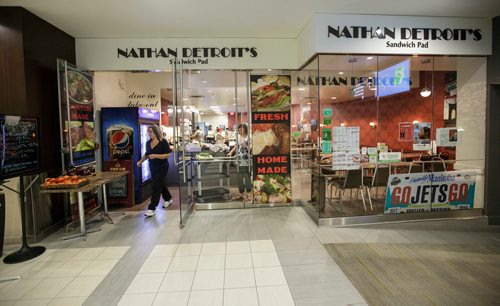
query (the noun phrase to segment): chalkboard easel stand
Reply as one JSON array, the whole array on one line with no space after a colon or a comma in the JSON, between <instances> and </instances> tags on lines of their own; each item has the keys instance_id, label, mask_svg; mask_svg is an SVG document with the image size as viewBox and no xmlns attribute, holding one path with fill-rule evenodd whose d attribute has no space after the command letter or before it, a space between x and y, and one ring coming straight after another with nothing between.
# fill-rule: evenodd
<instances>
[{"instance_id":1,"label":"chalkboard easel stand","mask_svg":"<svg viewBox=\"0 0 500 306\"><path fill-rule=\"evenodd\" d=\"M17 251L5 257L2 261L6 264L10 264L23 262L37 257L45 252L45 247L41 246L37 246L31 247L27 244L26 227L25 199L25 193L23 176L20 176L20 190L19 192L5 185L1 181L1 186L19 194L20 198L21 206L21 212L22 234L22 244L21 248ZM31 183L28 187L28 190L31 186Z\"/></svg>"}]
</instances>

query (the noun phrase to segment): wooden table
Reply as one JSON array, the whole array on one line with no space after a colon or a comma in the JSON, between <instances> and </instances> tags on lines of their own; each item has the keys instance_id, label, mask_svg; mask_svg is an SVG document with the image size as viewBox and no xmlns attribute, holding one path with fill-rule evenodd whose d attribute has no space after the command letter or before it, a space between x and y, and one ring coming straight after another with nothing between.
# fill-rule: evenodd
<instances>
[{"instance_id":1,"label":"wooden table","mask_svg":"<svg viewBox=\"0 0 500 306\"><path fill-rule=\"evenodd\" d=\"M113 221L109 216L107 205L106 184L119 179L128 174L128 171L114 171L112 172L97 172L93 175L88 177L89 183L78 188L60 189L41 189L40 193L78 193L78 203L80 227L80 233L74 235L63 237L64 240L81 237L83 236L85 241L87 238L87 234L101 230L100 228L91 230L86 229L85 213L84 208L83 193L90 191L102 186L103 196L103 201L104 211L101 216L105 217L112 225Z\"/></svg>"}]
</instances>

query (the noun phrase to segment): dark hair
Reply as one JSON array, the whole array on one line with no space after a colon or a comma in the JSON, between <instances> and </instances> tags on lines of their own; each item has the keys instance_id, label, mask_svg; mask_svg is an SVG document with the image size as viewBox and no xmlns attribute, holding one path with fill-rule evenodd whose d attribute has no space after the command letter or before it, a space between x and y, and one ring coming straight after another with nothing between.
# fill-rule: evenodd
<instances>
[{"instance_id":1,"label":"dark hair","mask_svg":"<svg viewBox=\"0 0 500 306\"><path fill-rule=\"evenodd\" d=\"M248 129L249 131L248 124L244 122L243 122L239 124L238 125L238 130L241 126L244 130L246 135L247 134L248 136Z\"/></svg>"},{"instance_id":2,"label":"dark hair","mask_svg":"<svg viewBox=\"0 0 500 306\"><path fill-rule=\"evenodd\" d=\"M148 129L151 128L153 132L159 141L161 141L163 138L162 133L159 126L153 124L148 126Z\"/></svg>"}]
</instances>

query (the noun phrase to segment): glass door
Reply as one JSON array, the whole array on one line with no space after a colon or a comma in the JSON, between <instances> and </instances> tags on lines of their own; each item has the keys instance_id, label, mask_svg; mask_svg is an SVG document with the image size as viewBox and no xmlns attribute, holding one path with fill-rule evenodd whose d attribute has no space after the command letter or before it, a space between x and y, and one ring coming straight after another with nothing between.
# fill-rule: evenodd
<instances>
[{"instance_id":1,"label":"glass door","mask_svg":"<svg viewBox=\"0 0 500 306\"><path fill-rule=\"evenodd\" d=\"M192 124L187 112L184 104L185 98L185 84L189 77L189 72L183 69L182 64L173 63L173 67L172 80L173 102L174 126L173 130L174 138L174 161L178 167L179 190L179 199L180 227L183 228L186 224L192 211L194 205L193 196L193 167L191 155L188 151L188 146Z\"/></svg>"}]
</instances>

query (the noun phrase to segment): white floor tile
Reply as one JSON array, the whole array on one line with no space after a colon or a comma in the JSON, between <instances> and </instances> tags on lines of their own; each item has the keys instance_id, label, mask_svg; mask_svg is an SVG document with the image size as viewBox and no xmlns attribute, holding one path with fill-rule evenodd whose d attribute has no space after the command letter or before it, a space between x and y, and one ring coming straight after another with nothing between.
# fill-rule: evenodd
<instances>
[{"instance_id":1,"label":"white floor tile","mask_svg":"<svg viewBox=\"0 0 500 306\"><path fill-rule=\"evenodd\" d=\"M121 259L129 249L131 247L127 246L118 246L116 247L105 247L103 251L94 259L98 260Z\"/></svg>"},{"instance_id":2,"label":"white floor tile","mask_svg":"<svg viewBox=\"0 0 500 306\"><path fill-rule=\"evenodd\" d=\"M176 258L178 256L196 256L200 255L202 246L202 243L188 243L184 244L179 245L175 254Z\"/></svg>"},{"instance_id":3,"label":"white floor tile","mask_svg":"<svg viewBox=\"0 0 500 306\"><path fill-rule=\"evenodd\" d=\"M59 261L57 262L39 262L34 266L26 272L22 274L22 279L29 278L47 278L57 270L65 263L60 261Z\"/></svg>"},{"instance_id":4,"label":"white floor tile","mask_svg":"<svg viewBox=\"0 0 500 306\"><path fill-rule=\"evenodd\" d=\"M23 299L38 299L51 298L56 297L58 293L70 283L74 279L73 277L61 278L51 278L43 280L40 284L35 287L24 296Z\"/></svg>"},{"instance_id":5,"label":"white floor tile","mask_svg":"<svg viewBox=\"0 0 500 306\"><path fill-rule=\"evenodd\" d=\"M89 260L93 260L100 254L101 254L104 249L104 247L97 247L95 248L82 248L75 256L70 259L70 261Z\"/></svg>"},{"instance_id":6,"label":"white floor tile","mask_svg":"<svg viewBox=\"0 0 500 306\"><path fill-rule=\"evenodd\" d=\"M217 270L224 269L225 265L225 255L223 254L221 255L201 255L198 262L197 270Z\"/></svg>"},{"instance_id":7,"label":"white floor tile","mask_svg":"<svg viewBox=\"0 0 500 306\"><path fill-rule=\"evenodd\" d=\"M170 264L172 260L172 257L151 257L146 259L144 263L138 273L166 273Z\"/></svg>"},{"instance_id":8,"label":"white floor tile","mask_svg":"<svg viewBox=\"0 0 500 306\"><path fill-rule=\"evenodd\" d=\"M283 272L281 267L266 267L262 268L254 268L256 281L257 286L270 286L287 285L286 279Z\"/></svg>"},{"instance_id":9,"label":"white floor tile","mask_svg":"<svg viewBox=\"0 0 500 306\"><path fill-rule=\"evenodd\" d=\"M49 306L72 306L83 305L87 297L72 297L68 298L54 298L54 299L50 301Z\"/></svg>"},{"instance_id":10,"label":"white floor tile","mask_svg":"<svg viewBox=\"0 0 500 306\"><path fill-rule=\"evenodd\" d=\"M237 288L254 287L256 286L254 274L254 268L246 268L244 269L231 269L225 270L224 288Z\"/></svg>"},{"instance_id":11,"label":"white floor tile","mask_svg":"<svg viewBox=\"0 0 500 306\"><path fill-rule=\"evenodd\" d=\"M215 242L211 243L203 243L201 251L201 255L216 255L225 254L226 250L226 242Z\"/></svg>"},{"instance_id":12,"label":"white floor tile","mask_svg":"<svg viewBox=\"0 0 500 306\"><path fill-rule=\"evenodd\" d=\"M259 303L260 306L291 306L295 305L288 286L272 286L270 287L257 287Z\"/></svg>"},{"instance_id":13,"label":"white floor tile","mask_svg":"<svg viewBox=\"0 0 500 306\"><path fill-rule=\"evenodd\" d=\"M252 240L251 242L250 240L251 252L274 252L275 250L275 248L272 240Z\"/></svg>"},{"instance_id":14,"label":"white floor tile","mask_svg":"<svg viewBox=\"0 0 500 306\"><path fill-rule=\"evenodd\" d=\"M114 259L116 260L96 260L90 263L79 275L80 276L92 276L107 275L119 261L119 260Z\"/></svg>"},{"instance_id":15,"label":"white floor tile","mask_svg":"<svg viewBox=\"0 0 500 306\"><path fill-rule=\"evenodd\" d=\"M155 293L151 293L147 294L129 294L123 295L123 296L118 303L118 306L125 306L152 305L156 295Z\"/></svg>"},{"instance_id":16,"label":"white floor tile","mask_svg":"<svg viewBox=\"0 0 500 306\"><path fill-rule=\"evenodd\" d=\"M0 283L0 301L15 300L21 299L23 297L30 291L41 283L42 279L22 279Z\"/></svg>"},{"instance_id":17,"label":"white floor tile","mask_svg":"<svg viewBox=\"0 0 500 306\"><path fill-rule=\"evenodd\" d=\"M238 254L227 254L226 257L226 266L225 264L226 269L246 268L253 267L251 253L240 253Z\"/></svg>"},{"instance_id":18,"label":"white floor tile","mask_svg":"<svg viewBox=\"0 0 500 306\"><path fill-rule=\"evenodd\" d=\"M250 248L250 244L249 241L244 240L246 241L231 241L226 243L226 254L246 253L247 253L251 252Z\"/></svg>"},{"instance_id":19,"label":"white floor tile","mask_svg":"<svg viewBox=\"0 0 500 306\"><path fill-rule=\"evenodd\" d=\"M192 290L204 290L219 289L223 289L224 285L224 270L219 270L201 271L197 270L195 275Z\"/></svg>"},{"instance_id":20,"label":"white floor tile","mask_svg":"<svg viewBox=\"0 0 500 306\"><path fill-rule=\"evenodd\" d=\"M165 245L156 245L153 249L149 255L149 257L173 257L178 247L178 244L169 244Z\"/></svg>"},{"instance_id":21,"label":"white floor tile","mask_svg":"<svg viewBox=\"0 0 500 306\"><path fill-rule=\"evenodd\" d=\"M129 286L125 293L128 295L132 294L149 293L156 293L158 290L163 279L165 275L164 273L149 273L145 274L137 274Z\"/></svg>"},{"instance_id":22,"label":"white floor tile","mask_svg":"<svg viewBox=\"0 0 500 306\"><path fill-rule=\"evenodd\" d=\"M257 253L252 253L253 266L256 268L259 267L266 267L281 266L279 259L276 253L277 252L261 252Z\"/></svg>"},{"instance_id":23,"label":"white floor tile","mask_svg":"<svg viewBox=\"0 0 500 306\"><path fill-rule=\"evenodd\" d=\"M155 298L153 305L156 306L172 305L173 306L186 306L188 303L190 292L188 291L185 291L181 292L166 292L158 293Z\"/></svg>"},{"instance_id":24,"label":"white floor tile","mask_svg":"<svg viewBox=\"0 0 500 306\"><path fill-rule=\"evenodd\" d=\"M62 277L74 277L78 276L81 272L91 264L91 261L67 261L60 267L52 273L49 277L53 278Z\"/></svg>"},{"instance_id":25,"label":"white floor tile","mask_svg":"<svg viewBox=\"0 0 500 306\"><path fill-rule=\"evenodd\" d=\"M163 280L159 289L159 292L180 291L189 291L191 290L195 274L195 271L188 271L184 272L167 272Z\"/></svg>"},{"instance_id":26,"label":"white floor tile","mask_svg":"<svg viewBox=\"0 0 500 306\"><path fill-rule=\"evenodd\" d=\"M203 290L201 291L191 291L188 304L190 306L223 306L223 290Z\"/></svg>"},{"instance_id":27,"label":"white floor tile","mask_svg":"<svg viewBox=\"0 0 500 306\"><path fill-rule=\"evenodd\" d=\"M94 291L104 278L106 276L86 276L84 277L77 277L56 296L59 297L85 297L90 295Z\"/></svg>"},{"instance_id":28,"label":"white floor tile","mask_svg":"<svg viewBox=\"0 0 500 306\"><path fill-rule=\"evenodd\" d=\"M51 301L51 299L30 299L26 300L20 300L12 304L12 305L17 306L44 306L49 305L49 304ZM5 305L2 303L0 303L1 306ZM68 305L70 304L65 304Z\"/></svg>"},{"instance_id":29,"label":"white floor tile","mask_svg":"<svg viewBox=\"0 0 500 306\"><path fill-rule=\"evenodd\" d=\"M257 291L255 287L250 288L226 289L224 291L224 306L259 306Z\"/></svg>"},{"instance_id":30,"label":"white floor tile","mask_svg":"<svg viewBox=\"0 0 500 306\"><path fill-rule=\"evenodd\" d=\"M57 261L67 261L76 256L81 249L77 248L71 248L67 249L56 249L52 252L51 253L44 256L46 254L42 254L40 259L39 260L44 262L48 262L48 261L52 262Z\"/></svg>"},{"instance_id":31,"label":"white floor tile","mask_svg":"<svg viewBox=\"0 0 500 306\"><path fill-rule=\"evenodd\" d=\"M178 257L174 257L169 267L169 272L190 271L194 271L196 270L199 257L197 256L180 256Z\"/></svg>"}]
</instances>

